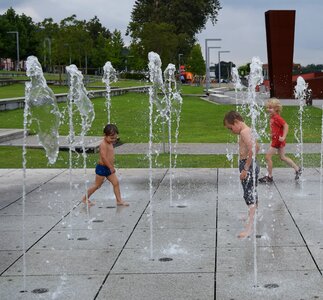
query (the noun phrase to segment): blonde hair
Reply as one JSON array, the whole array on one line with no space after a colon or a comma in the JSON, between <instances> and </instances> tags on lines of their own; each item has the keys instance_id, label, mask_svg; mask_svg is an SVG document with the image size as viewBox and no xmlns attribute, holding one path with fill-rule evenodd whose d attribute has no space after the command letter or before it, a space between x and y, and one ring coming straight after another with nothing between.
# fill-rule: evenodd
<instances>
[{"instance_id":1,"label":"blonde hair","mask_svg":"<svg viewBox=\"0 0 323 300\"><path fill-rule=\"evenodd\" d=\"M266 108L271 107L275 110L275 112L280 114L282 111L282 105L279 100L280 99L274 98L270 98L267 102L266 104Z\"/></svg>"}]
</instances>

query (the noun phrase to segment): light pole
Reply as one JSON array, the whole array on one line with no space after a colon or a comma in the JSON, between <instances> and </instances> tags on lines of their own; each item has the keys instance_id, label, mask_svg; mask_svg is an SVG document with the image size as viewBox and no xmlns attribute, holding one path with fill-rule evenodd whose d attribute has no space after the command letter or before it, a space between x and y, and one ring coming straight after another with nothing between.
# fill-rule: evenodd
<instances>
[{"instance_id":1,"label":"light pole","mask_svg":"<svg viewBox=\"0 0 323 300\"><path fill-rule=\"evenodd\" d=\"M125 71L127 74L128 70L128 65L127 67L128 63L128 58L132 58L135 56L131 55L128 55L130 56L126 56L125 63Z\"/></svg>"},{"instance_id":2,"label":"light pole","mask_svg":"<svg viewBox=\"0 0 323 300\"><path fill-rule=\"evenodd\" d=\"M43 44L44 48L44 63L47 68L46 55L46 43L47 41L48 48L49 64L49 69L51 66L51 39L48 37L47 36L44 40Z\"/></svg>"},{"instance_id":3,"label":"light pole","mask_svg":"<svg viewBox=\"0 0 323 300\"><path fill-rule=\"evenodd\" d=\"M17 56L16 71L20 70L19 69L19 60L20 62L19 53L19 32L17 31L10 31L6 33L9 33L16 34L16 42Z\"/></svg>"},{"instance_id":4,"label":"light pole","mask_svg":"<svg viewBox=\"0 0 323 300\"><path fill-rule=\"evenodd\" d=\"M218 47L209 46L208 49L208 59L207 64L209 72L210 74L210 49L217 49L221 48L220 46ZM209 73L209 78L207 88L207 93L208 91L209 83L210 79L210 75Z\"/></svg>"},{"instance_id":5,"label":"light pole","mask_svg":"<svg viewBox=\"0 0 323 300\"><path fill-rule=\"evenodd\" d=\"M218 79L219 81L219 85L220 87L221 79L221 70L220 55L222 53L228 53L231 51L226 50L224 51L218 51L218 63L219 75L218 73L219 77Z\"/></svg>"},{"instance_id":6,"label":"light pole","mask_svg":"<svg viewBox=\"0 0 323 300\"><path fill-rule=\"evenodd\" d=\"M178 71L180 73L181 59L181 58L183 55L184 54L180 53L178 55L178 62L179 66Z\"/></svg>"},{"instance_id":7,"label":"light pole","mask_svg":"<svg viewBox=\"0 0 323 300\"><path fill-rule=\"evenodd\" d=\"M64 46L68 46L69 48L69 63L71 66L71 47L69 43L65 43Z\"/></svg>"},{"instance_id":8,"label":"light pole","mask_svg":"<svg viewBox=\"0 0 323 300\"><path fill-rule=\"evenodd\" d=\"M219 41L223 40L218 38L215 38L211 39L205 39L205 52L206 68L206 94L208 93L209 83L209 65L208 48L207 43L210 41Z\"/></svg>"}]
</instances>

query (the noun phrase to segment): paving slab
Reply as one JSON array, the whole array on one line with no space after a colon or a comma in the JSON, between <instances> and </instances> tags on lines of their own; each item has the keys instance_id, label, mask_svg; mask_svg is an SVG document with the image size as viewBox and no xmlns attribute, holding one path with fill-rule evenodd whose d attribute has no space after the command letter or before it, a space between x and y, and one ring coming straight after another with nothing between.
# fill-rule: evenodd
<instances>
[{"instance_id":1,"label":"paving slab","mask_svg":"<svg viewBox=\"0 0 323 300\"><path fill-rule=\"evenodd\" d=\"M318 272L312 271L276 271L274 272L259 272L258 275L257 287L255 287L254 277L252 273L236 272L230 272L218 273L216 277L216 299L226 300L253 299L275 300L308 299L320 299L323 293L322 278Z\"/></svg>"},{"instance_id":2,"label":"paving slab","mask_svg":"<svg viewBox=\"0 0 323 300\"><path fill-rule=\"evenodd\" d=\"M110 183L105 183L91 198L96 204L88 210L80 201L85 189L94 181L94 169L74 169L70 178L69 170L59 169L28 170L24 218L22 212L21 185L13 184L23 171L0 169L0 186L7 192L0 194L0 299L110 299L114 300L133 299L293 299L319 299L323 293L323 242L322 238L323 226L320 216L319 172L317 167L305 169L302 180L295 183L293 170L289 168L275 168L275 182L270 185L258 185L259 200L256 233L241 241L237 236L244 224L247 208L242 197L242 191L237 168L222 169L152 169L152 188L149 187L149 169L119 169L118 174L123 198L130 203L130 207L117 207ZM22 250L22 234L23 222L25 237L25 257ZM22 293L25 283L26 292ZM173 188L170 193L170 182Z\"/></svg>"},{"instance_id":3,"label":"paving slab","mask_svg":"<svg viewBox=\"0 0 323 300\"><path fill-rule=\"evenodd\" d=\"M25 280L26 289L23 294L23 282L21 277L13 276L0 277L0 284L2 288L0 290L0 299L34 300L37 299L58 299L62 300L89 299L94 299L97 291L100 287L105 277L101 275L70 275L63 274L56 276L27 276Z\"/></svg>"},{"instance_id":4,"label":"paving slab","mask_svg":"<svg viewBox=\"0 0 323 300\"><path fill-rule=\"evenodd\" d=\"M209 287L214 285L214 273L194 273L176 274L168 273L166 274L119 274L117 275L111 274L101 291L97 299L103 300L128 299L130 294L132 300L150 300L173 299L181 300L194 299L214 299L214 291Z\"/></svg>"},{"instance_id":5,"label":"paving slab","mask_svg":"<svg viewBox=\"0 0 323 300\"><path fill-rule=\"evenodd\" d=\"M109 270L110 270L115 260L118 255L118 251L115 249L103 250L82 250L78 249L58 250L54 248L47 249L46 247L41 250L37 249L32 249L26 253L26 276L42 275L47 276L51 275L72 274L76 275L80 274L97 275L104 275ZM3 276L21 275L23 272L23 263L21 258L16 263L3 274Z\"/></svg>"}]
</instances>

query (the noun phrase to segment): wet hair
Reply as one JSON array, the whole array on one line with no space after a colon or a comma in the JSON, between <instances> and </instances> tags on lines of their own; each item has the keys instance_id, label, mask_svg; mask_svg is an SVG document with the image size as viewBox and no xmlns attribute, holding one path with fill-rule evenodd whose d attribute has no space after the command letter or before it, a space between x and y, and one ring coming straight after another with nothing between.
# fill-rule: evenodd
<instances>
[{"instance_id":1,"label":"wet hair","mask_svg":"<svg viewBox=\"0 0 323 300\"><path fill-rule=\"evenodd\" d=\"M239 121L244 122L243 117L240 115L241 114L235 111L231 111L227 113L226 113L224 117L223 124L226 125L226 123L231 124L229 125L233 125L236 120Z\"/></svg>"},{"instance_id":2,"label":"wet hair","mask_svg":"<svg viewBox=\"0 0 323 300\"><path fill-rule=\"evenodd\" d=\"M280 99L275 98L271 98L267 101L266 106L266 108L271 107L275 110L275 112L280 114L282 111L282 105L280 101L278 100Z\"/></svg>"},{"instance_id":3,"label":"wet hair","mask_svg":"<svg viewBox=\"0 0 323 300\"><path fill-rule=\"evenodd\" d=\"M104 128L104 130L103 131L106 136L111 136L119 133L117 126L113 124L107 124Z\"/></svg>"}]
</instances>

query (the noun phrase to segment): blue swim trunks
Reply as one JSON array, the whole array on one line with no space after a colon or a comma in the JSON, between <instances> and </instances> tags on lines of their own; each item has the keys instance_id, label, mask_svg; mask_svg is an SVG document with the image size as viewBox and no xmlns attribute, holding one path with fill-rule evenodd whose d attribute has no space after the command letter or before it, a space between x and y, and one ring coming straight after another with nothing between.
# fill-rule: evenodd
<instances>
[{"instance_id":1,"label":"blue swim trunks","mask_svg":"<svg viewBox=\"0 0 323 300\"><path fill-rule=\"evenodd\" d=\"M104 165L97 164L96 167L95 172L97 175L107 177L111 175L112 174L109 168Z\"/></svg>"}]
</instances>

